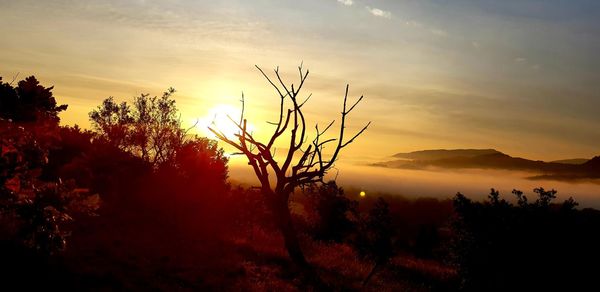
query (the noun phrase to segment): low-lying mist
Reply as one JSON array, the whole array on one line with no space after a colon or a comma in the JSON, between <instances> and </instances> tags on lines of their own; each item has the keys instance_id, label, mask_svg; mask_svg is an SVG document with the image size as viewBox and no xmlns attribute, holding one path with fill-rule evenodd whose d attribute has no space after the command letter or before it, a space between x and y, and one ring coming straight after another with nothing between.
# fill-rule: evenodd
<instances>
[{"instance_id":1,"label":"low-lying mist","mask_svg":"<svg viewBox=\"0 0 600 292\"><path fill-rule=\"evenodd\" d=\"M465 169L457 170L439 169L417 170L396 169L361 165L340 162L337 166L338 172L332 171L328 177L333 180L337 174L337 183L347 189L359 189L365 191L367 195L375 193L388 193L400 195L409 198L430 197L442 199L452 197L458 192L474 199L486 198L492 188L498 189L505 199L513 199L512 190L517 189L522 191L532 199L535 199L533 189L539 187L547 189L556 189L558 192L556 201L562 201L572 196L583 208L589 207L600 208L600 180L576 181L572 182L549 180L533 180L528 178L535 175L534 173L511 171L479 169ZM230 163L230 178L234 181L256 184L251 168L245 164L237 163Z\"/></svg>"}]
</instances>

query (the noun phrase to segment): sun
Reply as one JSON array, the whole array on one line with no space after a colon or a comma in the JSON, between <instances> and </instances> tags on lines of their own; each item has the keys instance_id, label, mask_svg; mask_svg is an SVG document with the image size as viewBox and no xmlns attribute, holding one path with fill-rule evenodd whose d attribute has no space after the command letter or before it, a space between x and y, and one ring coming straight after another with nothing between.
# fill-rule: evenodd
<instances>
[{"instance_id":1,"label":"sun","mask_svg":"<svg viewBox=\"0 0 600 292\"><path fill-rule=\"evenodd\" d=\"M364 191L362 191L359 193L360 197L365 197L366 196L366 192Z\"/></svg>"},{"instance_id":2,"label":"sun","mask_svg":"<svg viewBox=\"0 0 600 292\"><path fill-rule=\"evenodd\" d=\"M236 135L242 130L234 123L239 121L240 113L240 109L227 104L217 104L210 109L206 115L198 120L197 126L199 130L209 137L214 139L217 137L207 128L211 128L222 133L227 137L234 140ZM254 131L254 125L248 124L246 129L250 132Z\"/></svg>"}]
</instances>

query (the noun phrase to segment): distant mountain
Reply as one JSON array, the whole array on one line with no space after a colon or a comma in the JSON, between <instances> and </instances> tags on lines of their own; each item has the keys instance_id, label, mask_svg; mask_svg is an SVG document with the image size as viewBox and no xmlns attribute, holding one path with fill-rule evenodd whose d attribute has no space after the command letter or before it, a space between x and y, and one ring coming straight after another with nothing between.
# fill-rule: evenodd
<instances>
[{"instance_id":1,"label":"distant mountain","mask_svg":"<svg viewBox=\"0 0 600 292\"><path fill-rule=\"evenodd\" d=\"M530 178L534 179L546 179L565 180L569 181L573 180L592 179L600 179L600 156L596 156L582 164L576 165L574 170L568 171L554 172L554 173L538 175Z\"/></svg>"},{"instance_id":2,"label":"distant mountain","mask_svg":"<svg viewBox=\"0 0 600 292\"><path fill-rule=\"evenodd\" d=\"M450 158L463 157L472 157L491 154L500 154L502 153L494 149L455 149L451 150L441 149L436 150L425 150L417 151L406 153L397 153L392 157L399 158L409 159L416 160L433 160Z\"/></svg>"},{"instance_id":3,"label":"distant mountain","mask_svg":"<svg viewBox=\"0 0 600 292\"><path fill-rule=\"evenodd\" d=\"M581 166L585 168L589 171L595 171L600 172L600 156L596 156L585 163Z\"/></svg>"},{"instance_id":4,"label":"distant mountain","mask_svg":"<svg viewBox=\"0 0 600 292\"><path fill-rule=\"evenodd\" d=\"M590 160L585 159L567 160L550 162L538 161L515 157L513 157L493 149L457 149L455 150L426 150L407 153L399 153L394 155L395 160L372 164L375 166L409 169L423 169L432 167L452 169L474 168L485 169L497 169L521 171L527 171L537 173L533 178L575 179L600 178L600 155Z\"/></svg>"},{"instance_id":5,"label":"distant mountain","mask_svg":"<svg viewBox=\"0 0 600 292\"><path fill-rule=\"evenodd\" d=\"M574 164L578 165L583 164L589 161L589 159L581 158L577 158L573 159L568 159L552 161L550 161L554 163L569 164Z\"/></svg>"}]
</instances>

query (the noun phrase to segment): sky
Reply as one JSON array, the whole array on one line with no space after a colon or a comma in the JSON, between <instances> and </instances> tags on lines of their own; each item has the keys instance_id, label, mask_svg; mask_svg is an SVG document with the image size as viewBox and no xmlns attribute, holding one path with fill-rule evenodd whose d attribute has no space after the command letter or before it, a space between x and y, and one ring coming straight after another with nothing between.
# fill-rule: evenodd
<instances>
[{"instance_id":1,"label":"sky","mask_svg":"<svg viewBox=\"0 0 600 292\"><path fill-rule=\"evenodd\" d=\"M514 156L550 160L600 155L600 2L595 0L532 0L506 1L427 0L361 1L357 0L253 1L146 0L12 1L0 0L0 74L4 81L35 75L45 85L54 85L57 100L70 106L61 116L63 123L89 127L88 112L112 95L118 100L128 100L142 93L160 94L170 86L178 90L175 96L185 126L198 122L198 133L205 133L205 122L224 108L236 112L242 90L245 95L247 116L259 137L267 137L272 129L265 121L275 119L278 98L253 65L270 71L278 65L287 81L297 83L297 66L301 64L310 71L304 94L314 93L306 109L309 120L323 124L330 119L338 119L346 83L350 85L351 100L364 94L365 98L349 119L348 131L355 131L371 120L373 125L343 155L359 162L382 160L395 153L426 149L453 148L494 148Z\"/></svg>"}]
</instances>

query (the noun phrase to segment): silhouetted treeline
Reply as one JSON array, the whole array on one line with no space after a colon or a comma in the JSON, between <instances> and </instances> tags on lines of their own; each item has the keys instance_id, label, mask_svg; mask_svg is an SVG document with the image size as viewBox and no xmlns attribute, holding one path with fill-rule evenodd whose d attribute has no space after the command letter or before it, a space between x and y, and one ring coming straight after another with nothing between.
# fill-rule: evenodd
<instances>
[{"instance_id":1,"label":"silhouetted treeline","mask_svg":"<svg viewBox=\"0 0 600 292\"><path fill-rule=\"evenodd\" d=\"M556 191L537 188L535 192L538 197L534 200L529 200L521 191L513 190L517 203L512 203L500 197L499 192L492 189L487 202L474 202L459 193L454 200L457 217L454 223L455 238L452 250L462 278L463 289L470 291L596 291L600 285L595 277L598 271L597 265L600 261L600 212L592 209L576 210L577 203L571 198L561 203L552 203L556 196Z\"/></svg>"}]
</instances>

